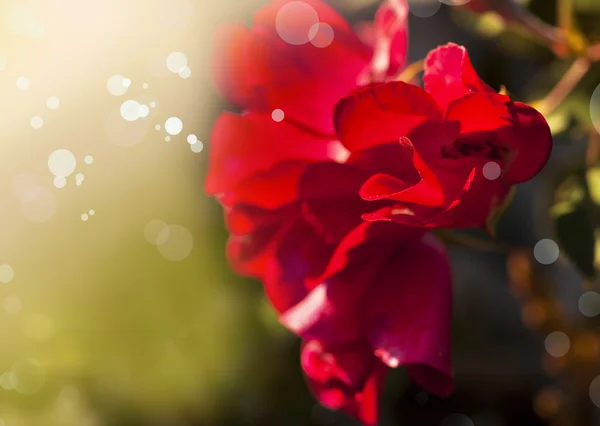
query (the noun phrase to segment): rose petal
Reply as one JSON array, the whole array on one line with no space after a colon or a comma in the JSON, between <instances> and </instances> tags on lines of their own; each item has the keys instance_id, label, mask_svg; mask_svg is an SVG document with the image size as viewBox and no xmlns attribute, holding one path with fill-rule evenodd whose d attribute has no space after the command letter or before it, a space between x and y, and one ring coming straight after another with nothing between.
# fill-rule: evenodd
<instances>
[{"instance_id":1,"label":"rose petal","mask_svg":"<svg viewBox=\"0 0 600 426\"><path fill-rule=\"evenodd\" d=\"M378 404L379 396L382 390L387 370L373 355L368 344L364 341L355 344L338 347L326 347L318 341L313 340L306 342L303 346L301 356L301 363L311 389L319 401L325 406L332 409L340 409L359 420L366 426L375 426L378 421Z\"/></svg>"},{"instance_id":2,"label":"rose petal","mask_svg":"<svg viewBox=\"0 0 600 426\"><path fill-rule=\"evenodd\" d=\"M228 98L241 107L255 112L270 113L275 109L282 109L286 118L322 134L333 135L332 110L338 99L356 87L358 76L370 61L370 50L362 44L352 29L341 16L325 3L313 0L305 1L317 11L320 22L330 25L334 32L334 39L328 47L321 48L309 43L302 45L288 44L278 36L276 25L277 13L291 0L271 2L255 15L255 27L251 30L238 26L230 27L217 33L213 67L213 74L217 85ZM339 64L345 64L340 69Z\"/></svg>"},{"instance_id":3,"label":"rose petal","mask_svg":"<svg viewBox=\"0 0 600 426\"><path fill-rule=\"evenodd\" d=\"M425 88L435 99L444 111L452 101L470 92L495 92L480 79L472 65L466 49L462 46L452 43L448 43L429 52L424 63L424 77L423 77Z\"/></svg>"},{"instance_id":4,"label":"rose petal","mask_svg":"<svg viewBox=\"0 0 600 426\"><path fill-rule=\"evenodd\" d=\"M373 48L373 56L370 68L365 69L364 82L375 82L382 81L397 74L404 65L406 60L408 48L408 3L404 0L386 0L380 6L375 16L374 22L364 24L358 32L362 39Z\"/></svg>"},{"instance_id":5,"label":"rose petal","mask_svg":"<svg viewBox=\"0 0 600 426\"><path fill-rule=\"evenodd\" d=\"M376 353L390 368L406 364L413 379L430 392L443 396L449 395L453 389L451 366L451 316L452 290L450 268L444 247L428 234L419 242L405 247L391 260L378 276L376 284L371 286L370 297L365 301L366 311L366 329Z\"/></svg>"},{"instance_id":6,"label":"rose petal","mask_svg":"<svg viewBox=\"0 0 600 426\"><path fill-rule=\"evenodd\" d=\"M413 128L427 120L436 120L441 121L443 117L437 105L431 96L419 87L402 82L390 82L382 84L373 84L356 91L351 95L341 100L335 110L335 125L341 141L350 152L361 150L372 146L390 143L398 140L409 133Z\"/></svg>"},{"instance_id":7,"label":"rose petal","mask_svg":"<svg viewBox=\"0 0 600 426\"><path fill-rule=\"evenodd\" d=\"M302 301L313 288L312 279L322 274L335 247L321 238L302 218L286 225L269 261L264 282L265 291L270 301L277 311L284 312Z\"/></svg>"},{"instance_id":8,"label":"rose petal","mask_svg":"<svg viewBox=\"0 0 600 426\"><path fill-rule=\"evenodd\" d=\"M210 194L227 193L235 190L237 185L259 173L265 172L282 162L292 160L325 160L330 157L333 145L338 143L328 138L316 136L286 121L278 123L273 121L270 116L265 115L251 114L240 116L228 113L223 113L214 125L211 139L210 162L210 167L206 182L206 191Z\"/></svg>"},{"instance_id":9,"label":"rose petal","mask_svg":"<svg viewBox=\"0 0 600 426\"><path fill-rule=\"evenodd\" d=\"M480 93L468 95L454 102L448 107L447 119L460 122L461 126L461 135L480 134L492 141L498 146L506 148L508 156L502 160L506 162L503 178L513 183L525 182L535 176L544 166L548 160L552 149L552 137L550 129L544 117L534 109L524 104L512 102L505 96L497 94L484 94Z\"/></svg>"},{"instance_id":10,"label":"rose petal","mask_svg":"<svg viewBox=\"0 0 600 426\"><path fill-rule=\"evenodd\" d=\"M357 313L361 311L364 297L370 285L374 285L374 280L380 269L400 245L409 243L423 234L423 230L382 222L363 222L348 234L336 248L324 272L310 281L314 287L304 299L281 315L280 320L288 328L305 339L317 339L333 344L353 342L360 338L363 331L362 317Z\"/></svg>"}]
</instances>

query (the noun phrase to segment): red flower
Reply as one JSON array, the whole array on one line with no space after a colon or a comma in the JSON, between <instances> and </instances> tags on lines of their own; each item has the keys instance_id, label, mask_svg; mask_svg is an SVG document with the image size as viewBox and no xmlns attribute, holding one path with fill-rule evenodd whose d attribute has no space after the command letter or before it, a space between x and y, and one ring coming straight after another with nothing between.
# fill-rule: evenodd
<instances>
[{"instance_id":1,"label":"red flower","mask_svg":"<svg viewBox=\"0 0 600 426\"><path fill-rule=\"evenodd\" d=\"M363 42L331 8L315 0L305 1L318 13L319 23L308 25L299 17L291 29L318 32L328 24L335 34L331 44L299 39L287 44L278 33L278 12L298 1L277 1L258 13L252 31L240 26L227 29L218 48L215 76L220 89L245 112L241 115L224 113L214 125L206 189L223 203L229 233L228 256L236 271L262 279L268 297L286 326L305 339L301 360L309 384L323 405L343 409L370 426L377 422L377 397L388 367L406 366L414 380L435 394L446 395L451 392L450 337L451 278L446 253L426 231L432 227L484 227L491 214L502 205L512 184L530 179L545 165L552 141L546 121L534 110L493 91L477 77L464 48L451 44L433 50L426 60L425 89L401 82L384 82L400 70L406 55L406 2L389 0L379 9L374 25L362 28Z\"/></svg>"}]
</instances>

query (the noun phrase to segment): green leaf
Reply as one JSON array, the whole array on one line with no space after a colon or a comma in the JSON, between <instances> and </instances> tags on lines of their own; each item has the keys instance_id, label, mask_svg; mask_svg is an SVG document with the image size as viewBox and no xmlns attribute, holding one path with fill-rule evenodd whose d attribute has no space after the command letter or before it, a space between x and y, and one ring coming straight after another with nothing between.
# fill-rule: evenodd
<instances>
[{"instance_id":1,"label":"green leaf","mask_svg":"<svg viewBox=\"0 0 600 426\"><path fill-rule=\"evenodd\" d=\"M559 242L562 249L565 253L587 278L593 278L595 274L594 262L595 258L595 237L594 233L595 227L588 212L583 203L579 203L570 211L560 216L556 220L556 226Z\"/></svg>"}]
</instances>

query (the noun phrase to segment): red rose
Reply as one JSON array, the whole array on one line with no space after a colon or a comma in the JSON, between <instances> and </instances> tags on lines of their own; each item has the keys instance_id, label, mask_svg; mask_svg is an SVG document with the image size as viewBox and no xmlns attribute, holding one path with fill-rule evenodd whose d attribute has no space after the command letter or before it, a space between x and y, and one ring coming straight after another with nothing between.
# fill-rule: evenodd
<instances>
[{"instance_id":1,"label":"red rose","mask_svg":"<svg viewBox=\"0 0 600 426\"><path fill-rule=\"evenodd\" d=\"M287 44L277 32L278 12L295 1L277 1L257 14L253 30L233 26L221 39L215 72L220 89L245 112L241 115L224 113L214 126L206 191L218 197L224 207L229 231L228 257L236 271L261 279L270 300L286 326L305 339L301 363L313 391L324 405L343 409L369 425L377 422L377 398L387 367L407 366L412 378L431 392L446 396L452 389L450 354L451 279L445 251L426 232L428 227L484 227L491 213L502 204L512 184L530 179L543 167L550 153L551 136L544 118L533 109L494 92L476 75L464 48L450 43L431 52L425 62L425 89L402 82L386 81L402 67L406 53L406 2L387 0L378 12L374 25L363 28L363 42L331 8L315 0L306 1L318 14L319 21L334 29L333 42ZM300 18L293 28L307 29Z\"/></svg>"}]
</instances>

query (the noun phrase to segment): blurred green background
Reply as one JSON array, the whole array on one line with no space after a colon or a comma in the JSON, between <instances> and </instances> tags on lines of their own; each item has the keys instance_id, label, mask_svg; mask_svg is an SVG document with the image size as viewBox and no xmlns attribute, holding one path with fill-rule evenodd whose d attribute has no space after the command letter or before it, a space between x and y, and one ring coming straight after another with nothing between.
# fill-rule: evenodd
<instances>
[{"instance_id":1,"label":"blurred green background","mask_svg":"<svg viewBox=\"0 0 600 426\"><path fill-rule=\"evenodd\" d=\"M220 207L202 193L212 122L225 107L208 78L213 30L232 20L246 21L264 1L208 0L0 0L0 426L203 425L274 425L283 426L353 424L347 418L317 405L305 387L298 361L299 342L278 323L258 283L235 276L226 263L224 249L226 238ZM512 207L499 226L499 238L510 250L476 250L462 243L450 248L455 270L455 356L458 390L449 400L434 399L409 383L402 370L393 373L383 400L382 424L468 426L462 413L476 426L598 425L598 415L589 386L596 373L600 352L595 319L587 320L576 308L585 281L594 286L594 232L598 219L594 205L600 198L600 174L593 169L598 159L586 162L591 138L590 99L600 107L600 92L592 94L600 79L596 65L551 118L558 148L544 174L520 188ZM493 15L475 15L457 7L443 6L429 18L411 15L411 60L421 59L429 49L450 40L467 45L477 69L494 88L505 84L516 99L534 101L549 91L573 60L557 57L543 44L507 27ZM541 269L531 261L532 247L541 237L559 240L564 254L557 264ZM583 33L600 40L600 2L579 0L574 3ZM338 0L331 3L352 22L371 19L377 5L374 0ZM569 356L551 357L545 351L544 337L559 329L571 336ZM554 25L556 2L539 0L528 5L536 15ZM188 69L183 73L171 72L166 61L174 51L184 53ZM121 107L126 100L136 100L138 120L124 120ZM549 214L557 201L563 207L558 216L582 209L587 213L565 221ZM56 166L73 169L64 181L55 177L48 162ZM170 117L180 118L184 130L177 134L168 134ZM73 156L52 157L56 150L67 150ZM199 142L188 144L188 135L195 135Z\"/></svg>"}]
</instances>

